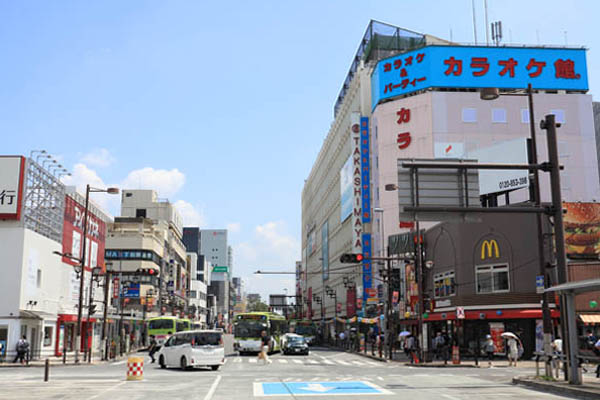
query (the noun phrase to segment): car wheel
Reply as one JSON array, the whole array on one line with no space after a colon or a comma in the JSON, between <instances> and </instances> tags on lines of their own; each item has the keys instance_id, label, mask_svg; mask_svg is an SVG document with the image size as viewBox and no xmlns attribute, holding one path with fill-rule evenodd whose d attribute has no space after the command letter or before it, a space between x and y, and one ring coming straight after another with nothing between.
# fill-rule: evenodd
<instances>
[{"instance_id":1,"label":"car wheel","mask_svg":"<svg viewBox=\"0 0 600 400\"><path fill-rule=\"evenodd\" d=\"M159 362L160 368L165 369L166 369L166 365L165 362L164 357L162 354L159 358Z\"/></svg>"},{"instance_id":2,"label":"car wheel","mask_svg":"<svg viewBox=\"0 0 600 400\"><path fill-rule=\"evenodd\" d=\"M186 356L182 356L180 362L180 366L182 370L184 370L188 369L187 361L185 357Z\"/></svg>"},{"instance_id":3,"label":"car wheel","mask_svg":"<svg viewBox=\"0 0 600 400\"><path fill-rule=\"evenodd\" d=\"M217 371L218 370L220 366L218 365L212 365L211 368L213 371Z\"/></svg>"}]
</instances>

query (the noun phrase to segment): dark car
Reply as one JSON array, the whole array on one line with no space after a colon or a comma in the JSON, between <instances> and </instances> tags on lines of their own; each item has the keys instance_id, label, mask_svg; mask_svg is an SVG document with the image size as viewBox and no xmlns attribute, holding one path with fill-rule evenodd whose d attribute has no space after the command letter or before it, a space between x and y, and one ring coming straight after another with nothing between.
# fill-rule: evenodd
<instances>
[{"instance_id":1,"label":"dark car","mask_svg":"<svg viewBox=\"0 0 600 400\"><path fill-rule=\"evenodd\" d=\"M282 350L284 355L291 354L296 354L309 355L309 349L308 344L304 337L293 335L295 336L288 336L285 342Z\"/></svg>"}]
</instances>

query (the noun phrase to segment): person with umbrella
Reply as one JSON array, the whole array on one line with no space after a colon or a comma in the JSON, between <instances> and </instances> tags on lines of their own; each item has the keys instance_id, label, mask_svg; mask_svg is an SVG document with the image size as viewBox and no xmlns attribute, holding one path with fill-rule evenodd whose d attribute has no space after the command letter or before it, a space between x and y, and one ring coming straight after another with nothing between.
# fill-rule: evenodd
<instances>
[{"instance_id":1,"label":"person with umbrella","mask_svg":"<svg viewBox=\"0 0 600 400\"><path fill-rule=\"evenodd\" d=\"M510 332L504 332L501 336L507 340L507 345L508 351L507 353L509 362L509 366L517 366L517 361L519 357L519 348L523 347L519 339L514 333Z\"/></svg>"}]
</instances>

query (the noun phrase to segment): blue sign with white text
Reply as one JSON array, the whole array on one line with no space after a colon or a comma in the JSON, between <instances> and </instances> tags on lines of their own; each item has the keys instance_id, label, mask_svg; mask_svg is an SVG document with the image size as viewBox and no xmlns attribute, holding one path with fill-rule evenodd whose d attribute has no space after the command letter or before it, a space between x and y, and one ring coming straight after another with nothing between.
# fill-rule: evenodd
<instances>
[{"instance_id":1,"label":"blue sign with white text","mask_svg":"<svg viewBox=\"0 0 600 400\"><path fill-rule=\"evenodd\" d=\"M586 49L498 47L455 46L429 46L379 61L372 75L372 109L382 100L433 87L454 88L474 88L495 87L503 89L525 89L530 82L534 89L588 91Z\"/></svg>"},{"instance_id":2,"label":"blue sign with white text","mask_svg":"<svg viewBox=\"0 0 600 400\"><path fill-rule=\"evenodd\" d=\"M388 390L381 388L369 382L359 381L339 381L335 382L276 382L254 383L254 397L271 396L313 396L318 395L322 396L331 395L377 395L392 394Z\"/></svg>"},{"instance_id":3,"label":"blue sign with white text","mask_svg":"<svg viewBox=\"0 0 600 400\"><path fill-rule=\"evenodd\" d=\"M123 286L122 289L122 297L127 298L139 298L140 290L140 284L138 283L130 283L129 286Z\"/></svg>"}]
</instances>

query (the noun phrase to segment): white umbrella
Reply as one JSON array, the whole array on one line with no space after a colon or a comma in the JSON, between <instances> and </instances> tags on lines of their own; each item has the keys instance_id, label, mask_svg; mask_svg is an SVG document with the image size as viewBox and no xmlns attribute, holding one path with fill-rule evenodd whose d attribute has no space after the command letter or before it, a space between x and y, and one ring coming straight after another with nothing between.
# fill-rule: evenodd
<instances>
[{"instance_id":1,"label":"white umbrella","mask_svg":"<svg viewBox=\"0 0 600 400\"><path fill-rule=\"evenodd\" d=\"M510 332L503 332L501 335L502 337L507 338L513 338L519 340L519 338L514 333Z\"/></svg>"},{"instance_id":2,"label":"white umbrella","mask_svg":"<svg viewBox=\"0 0 600 400\"><path fill-rule=\"evenodd\" d=\"M399 333L400 338L401 337L408 336L412 334L410 331L403 331Z\"/></svg>"}]
</instances>

